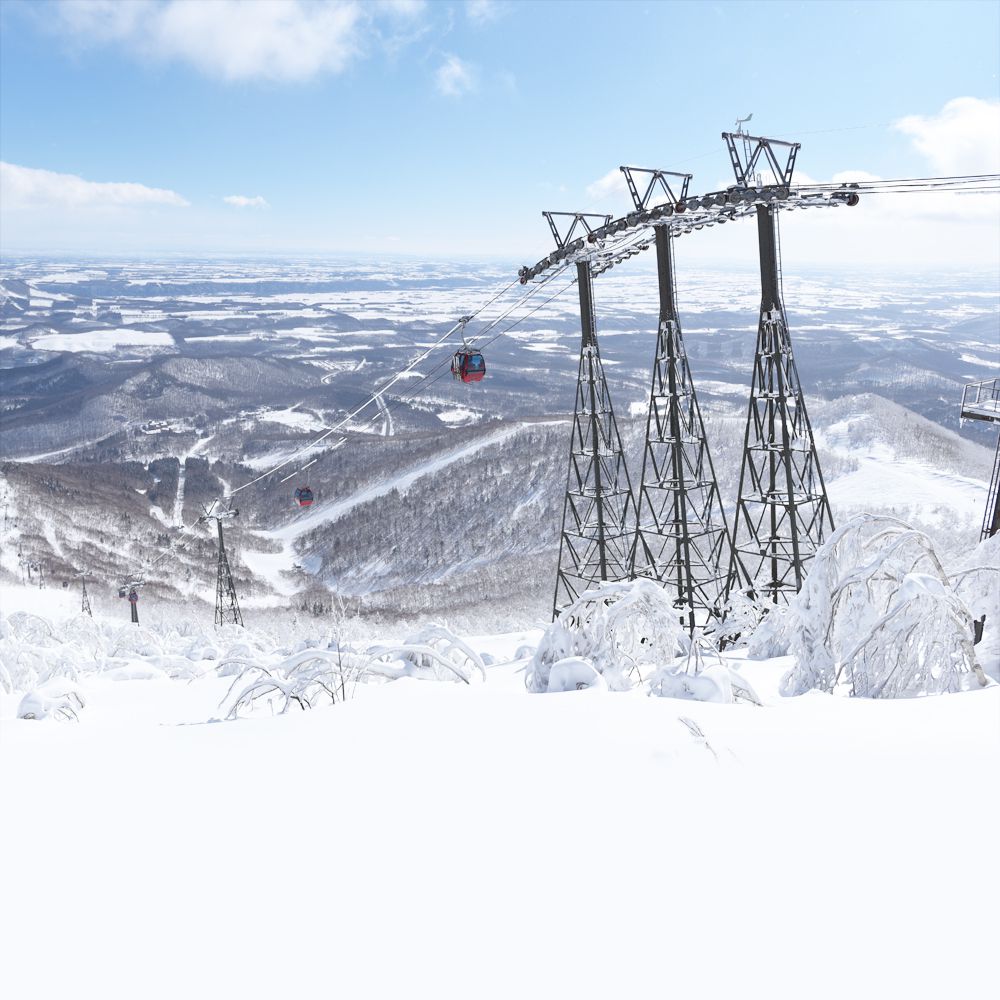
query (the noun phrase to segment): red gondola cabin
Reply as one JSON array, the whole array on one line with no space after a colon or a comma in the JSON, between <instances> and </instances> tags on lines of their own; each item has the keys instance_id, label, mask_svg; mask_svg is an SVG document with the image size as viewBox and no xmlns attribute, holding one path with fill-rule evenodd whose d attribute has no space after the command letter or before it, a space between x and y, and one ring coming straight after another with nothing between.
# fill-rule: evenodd
<instances>
[{"instance_id":1,"label":"red gondola cabin","mask_svg":"<svg viewBox=\"0 0 1000 1000\"><path fill-rule=\"evenodd\" d=\"M314 498L313 493L307 485L306 487L296 488L294 495L295 502L301 507L307 507L312 505Z\"/></svg>"},{"instance_id":2,"label":"red gondola cabin","mask_svg":"<svg viewBox=\"0 0 1000 1000\"><path fill-rule=\"evenodd\" d=\"M453 376L460 379L466 383L480 382L486 373L486 365L484 357L480 352L473 350L464 350L456 353L453 359L451 368Z\"/></svg>"}]
</instances>

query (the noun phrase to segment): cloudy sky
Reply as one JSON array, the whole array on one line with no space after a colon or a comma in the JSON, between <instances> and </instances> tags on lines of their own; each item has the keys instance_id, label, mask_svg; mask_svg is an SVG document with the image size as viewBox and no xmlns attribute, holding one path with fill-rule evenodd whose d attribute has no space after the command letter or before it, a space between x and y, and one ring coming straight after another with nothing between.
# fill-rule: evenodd
<instances>
[{"instance_id":1,"label":"cloudy sky","mask_svg":"<svg viewBox=\"0 0 1000 1000\"><path fill-rule=\"evenodd\" d=\"M0 2L0 247L3 252L298 254L331 252L498 256L531 263L549 249L542 209L623 212L629 204L615 177L620 163L693 172L692 191L713 190L732 182L720 133L751 112L753 131L802 142L797 174L821 181L853 172L884 178L1000 171L1000 4L990 2L703 3L355 0L76 0L24 3ZM999 200L985 196L908 195L865 200L857 209L793 214L783 225L783 248L805 262L997 267ZM693 261L738 261L756 252L751 225L708 230L683 248Z\"/></svg>"}]
</instances>

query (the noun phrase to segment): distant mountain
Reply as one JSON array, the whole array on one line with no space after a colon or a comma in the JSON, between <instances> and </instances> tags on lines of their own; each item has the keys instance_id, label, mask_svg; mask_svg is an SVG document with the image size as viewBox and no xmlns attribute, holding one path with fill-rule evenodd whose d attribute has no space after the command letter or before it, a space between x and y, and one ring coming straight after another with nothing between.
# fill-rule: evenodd
<instances>
[{"instance_id":1,"label":"distant mountain","mask_svg":"<svg viewBox=\"0 0 1000 1000\"><path fill-rule=\"evenodd\" d=\"M0 371L4 386L0 426L6 504L17 516L0 549L0 571L18 574L27 552L55 578L85 565L110 586L124 569L155 565L148 597L214 592L214 541L205 529L178 539L179 525L194 522L204 504L282 461L343 417L447 330L454 320L512 278L507 269L406 265L392 273L345 265L287 264L82 265L34 261L7 266L0 289ZM465 609L515 589L543 617L551 599L567 462L567 416L573 405L579 343L578 304L568 278L561 298L547 288L505 316L512 299L501 299L468 327L468 336L487 353L488 378L472 387L449 376L450 347L444 346L348 426L349 444L330 450L339 437L239 496L240 517L230 525L230 556L249 606L300 600L329 605L336 595L372 613L401 616L435 607ZM862 506L895 511L927 528L946 550L960 550L977 532L996 431L957 424L961 384L995 372L998 302L989 279L936 289L911 278L881 288L839 275L836 279L785 279L791 334L835 514L840 519ZM754 276L697 271L679 275L682 324L725 504L736 494L757 309ZM596 283L600 348L637 483L656 318L655 282L650 274L613 272ZM292 506L291 492L305 481L318 500L307 513Z\"/></svg>"}]
</instances>

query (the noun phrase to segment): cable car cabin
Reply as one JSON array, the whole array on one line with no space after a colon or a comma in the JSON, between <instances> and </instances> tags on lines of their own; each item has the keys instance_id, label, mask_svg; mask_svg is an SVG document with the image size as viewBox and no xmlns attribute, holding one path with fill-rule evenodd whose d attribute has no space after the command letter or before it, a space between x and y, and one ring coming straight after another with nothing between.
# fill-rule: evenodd
<instances>
[{"instance_id":1,"label":"cable car cabin","mask_svg":"<svg viewBox=\"0 0 1000 1000\"><path fill-rule=\"evenodd\" d=\"M314 498L312 490L308 486L295 489L294 496L295 502L301 507L308 507L312 505Z\"/></svg>"},{"instance_id":2,"label":"cable car cabin","mask_svg":"<svg viewBox=\"0 0 1000 1000\"><path fill-rule=\"evenodd\" d=\"M486 364L482 353L474 350L462 350L455 354L452 363L451 370L454 377L459 378L466 383L480 382L486 373Z\"/></svg>"}]
</instances>

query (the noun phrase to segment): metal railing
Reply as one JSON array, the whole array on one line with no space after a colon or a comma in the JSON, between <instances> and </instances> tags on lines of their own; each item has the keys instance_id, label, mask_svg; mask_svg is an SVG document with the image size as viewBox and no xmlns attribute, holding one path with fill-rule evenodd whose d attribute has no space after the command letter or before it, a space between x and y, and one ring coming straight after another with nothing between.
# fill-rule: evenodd
<instances>
[{"instance_id":1,"label":"metal railing","mask_svg":"<svg viewBox=\"0 0 1000 1000\"><path fill-rule=\"evenodd\" d=\"M962 400L961 413L962 419L1000 420L1000 377L968 384L964 387Z\"/></svg>"}]
</instances>

